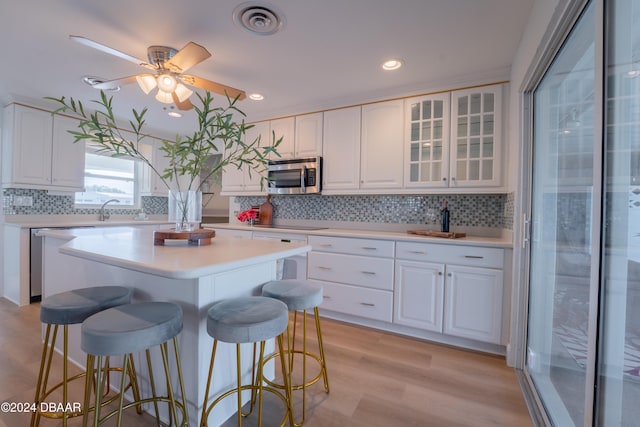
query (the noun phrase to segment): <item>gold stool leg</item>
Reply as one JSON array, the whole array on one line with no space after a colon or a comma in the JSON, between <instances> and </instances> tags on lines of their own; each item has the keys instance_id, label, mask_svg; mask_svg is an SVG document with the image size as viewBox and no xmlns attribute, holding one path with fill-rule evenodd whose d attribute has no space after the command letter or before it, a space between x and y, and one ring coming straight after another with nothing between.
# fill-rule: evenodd
<instances>
[{"instance_id":1,"label":"gold stool leg","mask_svg":"<svg viewBox=\"0 0 640 427\"><path fill-rule=\"evenodd\" d=\"M48 375L48 371L50 367L50 358L47 357L47 350L49 345L49 341L51 333L51 324L47 324L45 336L45 341L44 341L40 367L34 400L34 404L38 407L35 409L39 409L39 404L45 389ZM32 413L30 426L33 427L39 425L40 415L38 410ZM54 338L57 333L57 325L54 326ZM44 386L43 383L43 376L45 376L45 366L47 366L46 376L44 380ZM52 348L50 353L52 353Z\"/></svg>"},{"instance_id":2,"label":"gold stool leg","mask_svg":"<svg viewBox=\"0 0 640 427\"><path fill-rule=\"evenodd\" d=\"M330 392L325 355L322 337L320 322L319 310L318 307L314 307L314 314L318 344L321 362L321 367L323 376L325 392L328 393Z\"/></svg>"}]
</instances>

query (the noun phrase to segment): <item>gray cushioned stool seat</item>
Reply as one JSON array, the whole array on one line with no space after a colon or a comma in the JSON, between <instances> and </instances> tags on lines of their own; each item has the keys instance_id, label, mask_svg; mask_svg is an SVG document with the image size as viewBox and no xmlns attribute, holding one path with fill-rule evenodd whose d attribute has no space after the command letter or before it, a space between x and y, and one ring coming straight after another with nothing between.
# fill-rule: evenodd
<instances>
[{"instance_id":1,"label":"gray cushioned stool seat","mask_svg":"<svg viewBox=\"0 0 640 427\"><path fill-rule=\"evenodd\" d=\"M81 328L81 349L90 355L106 356L140 352L144 350L163 343L173 338L183 329L183 316L182 309L178 304L167 302L146 302L118 306L100 312L91 316L84 321Z\"/></svg>"},{"instance_id":2,"label":"gray cushioned stool seat","mask_svg":"<svg viewBox=\"0 0 640 427\"><path fill-rule=\"evenodd\" d=\"M217 340L229 343L250 343L268 340L277 336L286 330L288 322L288 313L287 306L282 302L274 299L258 296L225 299L214 303L208 311L207 322L207 333Z\"/></svg>"},{"instance_id":3,"label":"gray cushioned stool seat","mask_svg":"<svg viewBox=\"0 0 640 427\"><path fill-rule=\"evenodd\" d=\"M78 289L49 296L42 301L40 307L40 321L47 324L59 324L64 325L81 323L90 316L103 310L116 306L130 303L133 290L130 288L119 286L103 286Z\"/></svg>"},{"instance_id":4,"label":"gray cushioned stool seat","mask_svg":"<svg viewBox=\"0 0 640 427\"><path fill-rule=\"evenodd\" d=\"M305 310L319 306L323 300L323 291L322 287L314 286L303 280L287 279L285 280L278 280L269 282L264 285L262 289L262 295L268 297L277 299L285 303L290 311Z\"/></svg>"}]
</instances>

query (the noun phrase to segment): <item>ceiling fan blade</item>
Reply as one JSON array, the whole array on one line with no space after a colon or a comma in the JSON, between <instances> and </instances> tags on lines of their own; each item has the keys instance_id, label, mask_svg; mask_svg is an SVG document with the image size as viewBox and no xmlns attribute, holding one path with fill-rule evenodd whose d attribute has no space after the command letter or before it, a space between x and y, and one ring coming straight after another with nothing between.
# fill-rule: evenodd
<instances>
[{"instance_id":1,"label":"ceiling fan blade","mask_svg":"<svg viewBox=\"0 0 640 427\"><path fill-rule=\"evenodd\" d=\"M212 56L211 55L206 48L193 42L190 42L177 52L170 60L165 63L165 67L176 73L181 73L186 71L195 65Z\"/></svg>"},{"instance_id":2,"label":"ceiling fan blade","mask_svg":"<svg viewBox=\"0 0 640 427\"><path fill-rule=\"evenodd\" d=\"M79 43L101 51L128 61L149 69L156 70L156 67L140 59L127 54L107 46L94 41L85 37L79 36L70 35L69 38L74 41Z\"/></svg>"},{"instance_id":3,"label":"ceiling fan blade","mask_svg":"<svg viewBox=\"0 0 640 427\"><path fill-rule=\"evenodd\" d=\"M207 91L225 95L232 99L238 97L239 101L245 99L246 95L244 91L228 86L217 83L206 79L191 75L183 75L178 76L181 81L186 84L207 90Z\"/></svg>"},{"instance_id":4,"label":"ceiling fan blade","mask_svg":"<svg viewBox=\"0 0 640 427\"><path fill-rule=\"evenodd\" d=\"M193 107L192 103L190 102L189 98L186 99L182 102L181 103L175 91L173 92L172 93L172 97L175 104L179 110L183 110L183 111L192 109Z\"/></svg>"},{"instance_id":5,"label":"ceiling fan blade","mask_svg":"<svg viewBox=\"0 0 640 427\"><path fill-rule=\"evenodd\" d=\"M93 85L91 87L101 90L115 90L124 85L136 82L136 75L130 76L112 80L107 81Z\"/></svg>"}]
</instances>

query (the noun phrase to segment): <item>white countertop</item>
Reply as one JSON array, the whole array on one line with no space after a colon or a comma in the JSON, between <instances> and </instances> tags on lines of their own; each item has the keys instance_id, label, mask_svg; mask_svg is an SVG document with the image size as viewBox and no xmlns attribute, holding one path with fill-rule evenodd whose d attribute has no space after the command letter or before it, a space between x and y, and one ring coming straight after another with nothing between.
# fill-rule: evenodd
<instances>
[{"instance_id":1,"label":"white countertop","mask_svg":"<svg viewBox=\"0 0 640 427\"><path fill-rule=\"evenodd\" d=\"M363 238L430 243L445 244L455 244L473 246L508 248L512 248L512 242L510 238L506 237L499 237L467 236L463 238L450 239L415 235L404 232L390 231L364 230L333 228L327 228L316 230L302 230L293 228L289 229L284 226L279 226L279 228L272 228L261 226L249 226L245 224L203 224L202 228L213 228L251 231L258 232L283 233L290 234L316 235L340 237ZM425 228L419 225L415 225L410 229L420 230Z\"/></svg>"},{"instance_id":2,"label":"white countertop","mask_svg":"<svg viewBox=\"0 0 640 427\"><path fill-rule=\"evenodd\" d=\"M128 225L160 225L164 224L171 225L167 220L166 215L155 215L151 216L146 220L136 220L132 215L116 215L112 213L111 218L105 221L99 221L97 215L27 215L5 216L4 225L22 228L68 227L110 227Z\"/></svg>"},{"instance_id":3,"label":"white countertop","mask_svg":"<svg viewBox=\"0 0 640 427\"><path fill-rule=\"evenodd\" d=\"M104 228L53 230L42 231L41 235L69 241L59 248L62 253L136 271L174 279L192 279L264 262L301 254L310 251L311 247L305 244L254 240L250 241L238 239L215 237L211 245L191 246L184 241L169 242L166 246L153 246L153 230L142 230L129 227L108 227Z\"/></svg>"}]
</instances>

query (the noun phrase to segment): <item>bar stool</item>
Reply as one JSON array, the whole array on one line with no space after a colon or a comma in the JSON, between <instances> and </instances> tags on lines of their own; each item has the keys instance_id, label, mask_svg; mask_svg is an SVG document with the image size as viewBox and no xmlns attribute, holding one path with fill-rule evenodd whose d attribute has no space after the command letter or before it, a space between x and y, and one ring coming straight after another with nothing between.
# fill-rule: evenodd
<instances>
[{"instance_id":1,"label":"bar stool","mask_svg":"<svg viewBox=\"0 0 640 427\"><path fill-rule=\"evenodd\" d=\"M294 359L295 354L302 354L302 383L291 385L292 391L302 390L302 419L296 425L304 424L306 417L306 389L323 378L325 393L330 392L321 331L318 307L323 302L323 288L303 280L287 279L268 282L262 287L262 295L282 301L287 305L289 311L294 311L293 326L293 334L290 333L289 327L287 327L287 350L285 350L288 355L290 376L293 377ZM313 307L314 313L319 355L307 352L307 327L306 323L307 311ZM298 311L302 311L303 319L303 331L302 350L295 350L295 344L297 317ZM315 359L321 367L318 375L307 381L307 357ZM267 380L269 384L277 387L282 385L273 383Z\"/></svg>"},{"instance_id":2,"label":"bar stool","mask_svg":"<svg viewBox=\"0 0 640 427\"><path fill-rule=\"evenodd\" d=\"M135 397L133 402L124 404L124 393L120 393L119 407L101 418L100 393L96 393L93 425L97 426L117 414L117 425L121 426L123 410L138 405L153 402L158 423L161 423L158 408L158 402L166 402L169 406L169 423L174 420L178 421L178 408L182 415L180 426L188 425L188 413L177 341L177 336L183 328L183 316L182 309L178 304L167 302L146 302L123 305L105 310L89 317L81 325L81 349L87 353L87 380L85 384L85 407L90 404L91 390L90 378L96 376L95 382L100 385L104 382L103 357L108 356L123 355L123 372L128 372L128 365L133 358L132 354L145 350L152 394L150 398ZM167 396L157 396L151 361L150 348L160 346L167 388ZM169 369L168 344L172 339L178 378L182 399L182 403L175 400ZM125 374L121 377L120 391L125 386ZM89 417L85 414L82 426L86 427Z\"/></svg>"},{"instance_id":3,"label":"bar stool","mask_svg":"<svg viewBox=\"0 0 640 427\"><path fill-rule=\"evenodd\" d=\"M34 401L36 408L31 417L31 427L38 426L42 415L47 418L62 418L63 426L67 425L68 418L79 416L86 412L82 409L66 412L47 412L41 405L52 393L62 387L62 400L55 403L62 403L64 409L68 408L68 387L70 382L85 376L84 372L72 377L68 377L68 325L79 324L92 315L103 310L120 305L130 303L132 293L132 289L120 286L103 286L78 289L49 296L42 301L40 307L40 321L47 325ZM47 390L55 344L57 338L58 328L61 324L63 328L63 370L62 381ZM138 393L137 383L133 381L126 388L133 388L134 395ZM118 367L110 369L121 371ZM113 400L118 396L114 396L108 402ZM85 406L89 412L92 408Z\"/></svg>"},{"instance_id":4,"label":"bar stool","mask_svg":"<svg viewBox=\"0 0 640 427\"><path fill-rule=\"evenodd\" d=\"M265 341L276 337L280 354L284 354L283 334L288 324L288 313L286 305L280 301L260 296L252 296L222 300L214 303L207 312L207 333L214 338L203 407L201 426L207 426L209 416L214 406L228 396L237 393L237 418L238 426L242 427L242 418L249 415L252 411L256 393L258 394L258 426L262 426L262 399L263 391L268 391L279 397L285 405L286 410L280 426L289 421L289 425L293 427L293 417L287 367L284 358L280 357L284 387L284 395L277 389L264 385L262 379L263 368L266 361L264 357ZM236 344L236 386L219 395L210 405L208 402L218 341ZM254 357L253 378L251 384L242 384L240 343L254 343ZM251 409L246 415L242 413L242 390L252 390ZM257 375L255 368L256 343L260 343L260 350L257 365Z\"/></svg>"}]
</instances>

